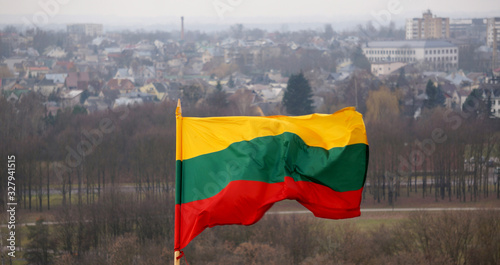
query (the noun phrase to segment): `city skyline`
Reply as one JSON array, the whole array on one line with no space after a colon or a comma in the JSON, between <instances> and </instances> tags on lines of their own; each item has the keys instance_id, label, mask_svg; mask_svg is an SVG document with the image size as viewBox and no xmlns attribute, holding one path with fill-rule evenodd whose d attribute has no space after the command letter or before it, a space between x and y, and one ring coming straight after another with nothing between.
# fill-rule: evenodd
<instances>
[{"instance_id":1,"label":"city skyline","mask_svg":"<svg viewBox=\"0 0 500 265\"><path fill-rule=\"evenodd\" d=\"M255 25L264 24L282 24L291 23L302 24L333 23L335 28L348 28L360 23L371 21L376 25L387 25L392 21L399 27L404 26L405 18L420 17L425 10L431 9L434 14L441 17L460 18L491 17L500 15L500 6L496 0L478 0L473 3L462 1L447 1L433 2L428 0L415 2L403 0L395 0L371 2L365 2L360 0L325 2L319 0L301 1L282 1L269 3L261 0L250 1L238 0L213 0L208 1L196 0L185 2L175 0L163 1L155 0L129 1L117 3L109 0L90 0L86 1L78 0L53 0L43 1L23 0L19 2L4 2L0 4L0 24L19 24L44 26L54 24L81 23L100 23L108 25L133 25L138 27L143 26L162 24L171 25L173 29L178 26L180 16L187 17L186 24L191 25L191 29L205 29L209 25L228 25L238 23Z\"/></svg>"}]
</instances>

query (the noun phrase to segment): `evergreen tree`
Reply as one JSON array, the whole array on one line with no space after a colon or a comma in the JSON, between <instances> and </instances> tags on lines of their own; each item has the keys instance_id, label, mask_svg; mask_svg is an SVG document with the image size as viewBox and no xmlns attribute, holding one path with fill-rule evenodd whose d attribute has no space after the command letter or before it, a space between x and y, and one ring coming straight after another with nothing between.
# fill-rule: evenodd
<instances>
[{"instance_id":1,"label":"evergreen tree","mask_svg":"<svg viewBox=\"0 0 500 265\"><path fill-rule=\"evenodd\" d=\"M436 96L436 106L440 106L445 107L445 104L446 98L442 89L441 85L439 84L437 88L437 92L438 92Z\"/></svg>"},{"instance_id":2,"label":"evergreen tree","mask_svg":"<svg viewBox=\"0 0 500 265\"><path fill-rule=\"evenodd\" d=\"M430 109L434 108L438 106L444 106L445 100L444 93L443 93L440 85L439 84L437 88L431 80L429 80L426 86L426 92L427 98L424 102L424 107Z\"/></svg>"},{"instance_id":3,"label":"evergreen tree","mask_svg":"<svg viewBox=\"0 0 500 265\"><path fill-rule=\"evenodd\" d=\"M229 80L227 84L229 88L234 88L235 86L234 79L233 81L232 75L231 75Z\"/></svg>"},{"instance_id":4,"label":"evergreen tree","mask_svg":"<svg viewBox=\"0 0 500 265\"><path fill-rule=\"evenodd\" d=\"M483 101L483 91L478 89L473 89L469 95L466 99L463 105L463 111L467 113L471 114L475 117L483 116L484 117L489 117L491 114L491 95L486 101Z\"/></svg>"},{"instance_id":5,"label":"evergreen tree","mask_svg":"<svg viewBox=\"0 0 500 265\"><path fill-rule=\"evenodd\" d=\"M352 62L354 66L362 69L370 71L371 67L371 64L363 53L362 49L359 47L357 47L355 51L352 53L351 58Z\"/></svg>"},{"instance_id":6,"label":"evergreen tree","mask_svg":"<svg viewBox=\"0 0 500 265\"><path fill-rule=\"evenodd\" d=\"M91 96L91 94L88 90L84 90L81 95L80 98L80 103L83 104L84 104L87 99Z\"/></svg>"},{"instance_id":7,"label":"evergreen tree","mask_svg":"<svg viewBox=\"0 0 500 265\"><path fill-rule=\"evenodd\" d=\"M197 103L199 99L203 98L203 92L201 88L199 86L195 85L192 85L188 86L183 86L181 87L182 95L182 100L189 106L191 106ZM222 86L220 86L220 90L222 90ZM219 88L216 87L217 91Z\"/></svg>"},{"instance_id":8,"label":"evergreen tree","mask_svg":"<svg viewBox=\"0 0 500 265\"><path fill-rule=\"evenodd\" d=\"M222 86L220 82L221 81L217 81L216 90L220 92L221 90L222 92Z\"/></svg>"},{"instance_id":9,"label":"evergreen tree","mask_svg":"<svg viewBox=\"0 0 500 265\"><path fill-rule=\"evenodd\" d=\"M76 115L83 114L87 114L87 111L85 107L78 105L74 106L74 107L72 111L72 114Z\"/></svg>"},{"instance_id":10,"label":"evergreen tree","mask_svg":"<svg viewBox=\"0 0 500 265\"><path fill-rule=\"evenodd\" d=\"M309 114L313 113L312 98L312 90L307 79L304 77L303 72L295 75L292 74L289 79L287 86L282 102L285 107L287 112L292 115L302 115Z\"/></svg>"},{"instance_id":11,"label":"evergreen tree","mask_svg":"<svg viewBox=\"0 0 500 265\"><path fill-rule=\"evenodd\" d=\"M399 72L399 76L397 82L397 87L401 87L409 85L408 84L408 82L405 75L405 71L404 67L401 67Z\"/></svg>"}]
</instances>

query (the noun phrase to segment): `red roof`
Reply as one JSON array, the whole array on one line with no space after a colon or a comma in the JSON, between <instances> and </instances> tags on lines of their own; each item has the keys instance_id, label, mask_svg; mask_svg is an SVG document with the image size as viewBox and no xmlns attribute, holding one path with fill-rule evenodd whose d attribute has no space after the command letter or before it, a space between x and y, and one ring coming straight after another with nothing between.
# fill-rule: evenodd
<instances>
[{"instance_id":1,"label":"red roof","mask_svg":"<svg viewBox=\"0 0 500 265\"><path fill-rule=\"evenodd\" d=\"M86 82L88 83L90 79L89 77L89 73L87 72L70 72L66 78L66 86L69 87L78 87L78 82Z\"/></svg>"},{"instance_id":2,"label":"red roof","mask_svg":"<svg viewBox=\"0 0 500 265\"><path fill-rule=\"evenodd\" d=\"M133 90L135 87L133 83L133 82L128 79L110 79L107 84L107 87L112 90Z\"/></svg>"},{"instance_id":3,"label":"red roof","mask_svg":"<svg viewBox=\"0 0 500 265\"><path fill-rule=\"evenodd\" d=\"M74 63L69 61L57 61L56 64L57 66L61 66L66 68L67 69L75 68L74 67Z\"/></svg>"}]
</instances>

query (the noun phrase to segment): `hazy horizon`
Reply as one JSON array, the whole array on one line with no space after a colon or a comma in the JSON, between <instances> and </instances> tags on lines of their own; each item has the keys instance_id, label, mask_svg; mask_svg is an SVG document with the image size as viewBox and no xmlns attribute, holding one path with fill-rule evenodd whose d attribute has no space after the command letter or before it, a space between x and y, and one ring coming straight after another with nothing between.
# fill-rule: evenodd
<instances>
[{"instance_id":1,"label":"hazy horizon","mask_svg":"<svg viewBox=\"0 0 500 265\"><path fill-rule=\"evenodd\" d=\"M138 29L142 28L153 30L159 29L174 30L179 28L181 15L185 17L185 24L186 30L199 30L204 31L219 30L233 24L240 23L246 25L250 28L278 29L284 25L291 30L298 29L316 29L329 22L337 30L351 29L358 24L364 24L370 20L376 25L387 25L393 21L398 28L404 26L405 19L415 17L421 17L422 12L429 9L438 17L462 18L480 18L496 16L500 16L500 5L497 0L479 0L472 3L462 0L433 2L428 0L415 2L406 0L394 0L371 2L365 2L360 0L325 2L319 0L299 1L281 1L269 3L262 0L247 1L241 0L194 0L187 2L176 0L161 1L157 0L127 1L118 3L108 0L49 0L45 1L25 0L14 2L1 2L0 7L0 24L5 25L9 24L29 26L37 25L42 28L60 28L69 23L100 23L105 25L105 31L123 28Z\"/></svg>"}]
</instances>

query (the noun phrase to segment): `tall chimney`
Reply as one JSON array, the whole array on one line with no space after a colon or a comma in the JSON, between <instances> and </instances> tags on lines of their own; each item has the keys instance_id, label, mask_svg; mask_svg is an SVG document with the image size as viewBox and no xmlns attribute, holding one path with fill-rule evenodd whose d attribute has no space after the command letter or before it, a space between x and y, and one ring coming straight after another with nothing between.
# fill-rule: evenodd
<instances>
[{"instance_id":1,"label":"tall chimney","mask_svg":"<svg viewBox=\"0 0 500 265\"><path fill-rule=\"evenodd\" d=\"M181 16L181 41L184 41L184 18L185 17Z\"/></svg>"}]
</instances>

